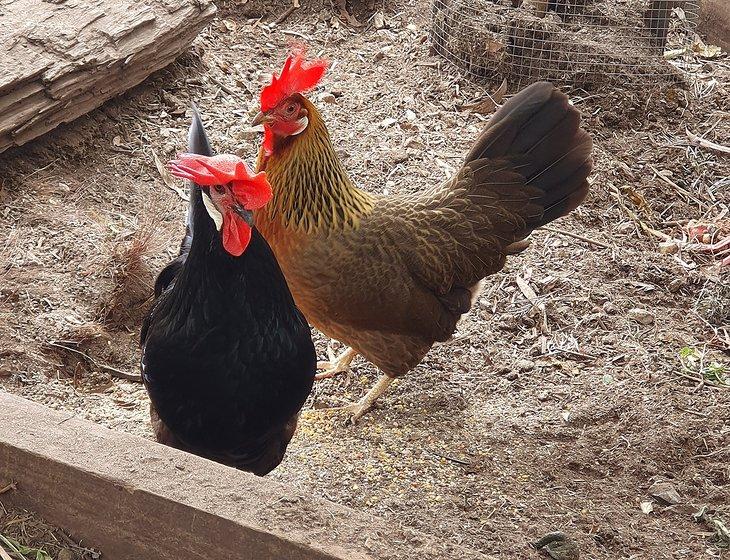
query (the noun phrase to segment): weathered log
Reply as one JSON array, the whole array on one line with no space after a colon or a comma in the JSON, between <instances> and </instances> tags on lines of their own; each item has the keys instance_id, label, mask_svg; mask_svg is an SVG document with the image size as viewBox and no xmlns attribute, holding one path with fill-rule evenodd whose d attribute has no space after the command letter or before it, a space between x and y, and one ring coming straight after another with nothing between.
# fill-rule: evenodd
<instances>
[{"instance_id":1,"label":"weathered log","mask_svg":"<svg viewBox=\"0 0 730 560\"><path fill-rule=\"evenodd\" d=\"M210 0L0 0L0 152L12 146L19 146L51 130L60 124L75 119L141 82L153 72L169 64L186 48L215 14L216 8Z\"/></svg>"},{"instance_id":2,"label":"weathered log","mask_svg":"<svg viewBox=\"0 0 730 560\"><path fill-rule=\"evenodd\" d=\"M443 539L428 535L330 502L266 478L260 478L157 443L112 430L0 391L0 489L12 482L18 489L1 495L4 506L28 508L90 546L100 547L104 559L175 560L406 560L497 560Z\"/></svg>"}]
</instances>

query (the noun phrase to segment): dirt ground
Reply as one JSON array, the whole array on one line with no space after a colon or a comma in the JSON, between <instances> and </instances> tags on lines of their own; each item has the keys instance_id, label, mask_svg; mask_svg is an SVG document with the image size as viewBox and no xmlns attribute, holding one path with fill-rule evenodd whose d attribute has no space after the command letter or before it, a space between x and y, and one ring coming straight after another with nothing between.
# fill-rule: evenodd
<instances>
[{"instance_id":1,"label":"dirt ground","mask_svg":"<svg viewBox=\"0 0 730 560\"><path fill-rule=\"evenodd\" d=\"M576 539L584 559L710 559L729 554L715 522L730 523L730 285L715 260L688 237L695 222L707 225L711 240L730 233L730 157L715 148L691 145L686 131L725 146L730 138L730 64L728 59L701 60L692 57L680 62L686 84L647 81L645 88L584 90L566 88L594 137L596 165L590 199L572 215L533 235L533 246L492 279L452 342L436 347L410 375L397 382L378 407L353 428L339 417L313 410L362 396L378 375L373 365L357 361L352 374L317 383L285 462L270 476L302 490L502 558L540 558L528 545L549 531L562 530ZM413 192L452 174L488 116L459 109L500 84L474 85L428 50L429 2L392 0L374 5L384 16L385 28L376 30L365 6L355 7L363 29L332 25L332 7L308 1L279 26L266 26L287 8L288 2L221 2L219 18L177 62L120 98L31 145L0 156L0 385L3 389L120 430L151 438L146 395L142 385L123 378L138 375L138 331L156 273L176 252L183 229L185 202L162 178L156 164L184 149L190 100L199 105L215 148L254 160L259 136L248 124L256 109L258 87L281 65L289 40L303 39L334 62L322 88L312 95L324 114L343 161L359 185L376 192ZM655 482L669 482L676 493L659 498ZM538 295L534 306L517 283L518 276ZM327 341L317 334L318 351L324 359ZM703 506L708 506L702 521L692 515Z\"/></svg>"}]
</instances>

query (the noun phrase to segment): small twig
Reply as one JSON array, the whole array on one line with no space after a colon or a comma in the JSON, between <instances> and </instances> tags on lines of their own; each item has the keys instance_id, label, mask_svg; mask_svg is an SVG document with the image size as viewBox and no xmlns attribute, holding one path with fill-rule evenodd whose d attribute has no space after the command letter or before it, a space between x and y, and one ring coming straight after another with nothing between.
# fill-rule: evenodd
<instances>
[{"instance_id":1,"label":"small twig","mask_svg":"<svg viewBox=\"0 0 730 560\"><path fill-rule=\"evenodd\" d=\"M281 30L281 33L294 36L299 37L309 42L313 42L313 39L305 34L290 30Z\"/></svg>"},{"instance_id":2,"label":"small twig","mask_svg":"<svg viewBox=\"0 0 730 560\"><path fill-rule=\"evenodd\" d=\"M714 451L708 453L695 455L691 457L692 459L701 458L707 458L727 452L730 452L730 446L727 447L718 449Z\"/></svg>"},{"instance_id":3,"label":"small twig","mask_svg":"<svg viewBox=\"0 0 730 560\"><path fill-rule=\"evenodd\" d=\"M679 376L695 382L697 384L696 389L700 389L704 386L709 386L714 388L721 389L725 388L724 386L705 379L702 375L696 376L691 375L683 371L676 371L675 374Z\"/></svg>"},{"instance_id":4,"label":"small twig","mask_svg":"<svg viewBox=\"0 0 730 560\"><path fill-rule=\"evenodd\" d=\"M3 560L13 560L12 558L7 552L2 545L1 543L0 545L0 558Z\"/></svg>"},{"instance_id":5,"label":"small twig","mask_svg":"<svg viewBox=\"0 0 730 560\"><path fill-rule=\"evenodd\" d=\"M692 133L686 129L686 134L691 144L707 148L727 154L730 154L730 147L724 146L708 140L698 136Z\"/></svg>"},{"instance_id":6,"label":"small twig","mask_svg":"<svg viewBox=\"0 0 730 560\"><path fill-rule=\"evenodd\" d=\"M700 412L688 409L680 408L682 407L677 406L676 409L681 411L687 413L703 418L707 418L708 416L707 415ZM696 455L692 458L697 457Z\"/></svg>"},{"instance_id":7,"label":"small twig","mask_svg":"<svg viewBox=\"0 0 730 560\"><path fill-rule=\"evenodd\" d=\"M541 355L541 357L550 357L555 355L562 354L589 361L598 359L597 357L589 354L583 353L577 351L559 348L557 348L547 353Z\"/></svg>"},{"instance_id":8,"label":"small twig","mask_svg":"<svg viewBox=\"0 0 730 560\"><path fill-rule=\"evenodd\" d=\"M542 333L549 333L547 322L546 306L539 299L536 293L522 277L518 274L515 275L515 280L520 290L532 305L532 306L540 311L542 316L541 329Z\"/></svg>"},{"instance_id":9,"label":"small twig","mask_svg":"<svg viewBox=\"0 0 730 560\"><path fill-rule=\"evenodd\" d=\"M13 560L13 558L9 556L3 545L7 546L16 557L22 560L27 560L25 556L17 549L17 547L4 536L0 533L0 558L3 560Z\"/></svg>"},{"instance_id":10,"label":"small twig","mask_svg":"<svg viewBox=\"0 0 730 560\"><path fill-rule=\"evenodd\" d=\"M678 185L673 181L661 173L653 166L649 164L648 166L655 174L659 179L679 192L695 202L700 206L706 206L708 205L697 198L691 193Z\"/></svg>"},{"instance_id":11,"label":"small twig","mask_svg":"<svg viewBox=\"0 0 730 560\"><path fill-rule=\"evenodd\" d=\"M278 25L282 24L293 12L297 10L298 6L294 5L292 5L279 16L273 23L273 24Z\"/></svg>"},{"instance_id":12,"label":"small twig","mask_svg":"<svg viewBox=\"0 0 730 560\"><path fill-rule=\"evenodd\" d=\"M458 464L466 466L470 465L472 463L460 459L444 455L441 454L434 451L429 451L431 454L438 457Z\"/></svg>"},{"instance_id":13,"label":"small twig","mask_svg":"<svg viewBox=\"0 0 730 560\"><path fill-rule=\"evenodd\" d=\"M664 241L674 241L671 236L652 228L642 221L635 212L634 212L625 205L619 191L615 186L611 185L611 194L618 202L623 211L628 215L630 219L640 226L643 231L648 234Z\"/></svg>"},{"instance_id":14,"label":"small twig","mask_svg":"<svg viewBox=\"0 0 730 560\"><path fill-rule=\"evenodd\" d=\"M557 228L546 226L544 226L539 229L546 231L571 237L585 242L591 244L607 249L613 249L612 246L607 244L587 237L568 231Z\"/></svg>"},{"instance_id":15,"label":"small twig","mask_svg":"<svg viewBox=\"0 0 730 560\"><path fill-rule=\"evenodd\" d=\"M229 87L221 81L214 77L209 75L208 79L218 86L220 89L229 95L241 101L245 101L243 97L240 94Z\"/></svg>"},{"instance_id":16,"label":"small twig","mask_svg":"<svg viewBox=\"0 0 730 560\"><path fill-rule=\"evenodd\" d=\"M8 485L3 488L0 488L0 495L12 490L17 490L17 486L15 482L10 482Z\"/></svg>"},{"instance_id":17,"label":"small twig","mask_svg":"<svg viewBox=\"0 0 730 560\"><path fill-rule=\"evenodd\" d=\"M90 363L114 377L134 382L141 383L142 379L141 376L128 373L98 361L87 354L77 349L69 347L54 341L44 343L48 346L64 350L81 356L88 360Z\"/></svg>"}]
</instances>

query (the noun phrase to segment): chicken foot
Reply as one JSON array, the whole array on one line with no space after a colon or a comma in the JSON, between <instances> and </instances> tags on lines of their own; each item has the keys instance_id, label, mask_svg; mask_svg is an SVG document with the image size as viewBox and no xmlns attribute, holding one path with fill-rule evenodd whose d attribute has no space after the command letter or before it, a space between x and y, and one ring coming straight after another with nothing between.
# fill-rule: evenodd
<instances>
[{"instance_id":1,"label":"chicken foot","mask_svg":"<svg viewBox=\"0 0 730 560\"><path fill-rule=\"evenodd\" d=\"M322 361L317 363L317 369L322 369L326 371L315 375L314 379L316 381L333 377L339 373L348 371L351 363L358 354L354 349L348 348L338 356L335 355L331 347L328 345L327 350L329 361Z\"/></svg>"},{"instance_id":2,"label":"chicken foot","mask_svg":"<svg viewBox=\"0 0 730 560\"><path fill-rule=\"evenodd\" d=\"M383 395L394 380L395 379L384 374L382 374L376 383L360 401L346 405L332 408L322 409L323 412L347 412L351 413L350 421L355 424L364 414L370 410L379 397Z\"/></svg>"}]
</instances>

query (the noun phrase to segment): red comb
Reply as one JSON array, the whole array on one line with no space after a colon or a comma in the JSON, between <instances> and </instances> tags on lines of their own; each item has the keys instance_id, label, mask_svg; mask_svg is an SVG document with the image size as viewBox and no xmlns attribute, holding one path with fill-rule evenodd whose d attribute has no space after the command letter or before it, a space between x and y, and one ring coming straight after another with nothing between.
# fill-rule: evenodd
<instances>
[{"instance_id":1,"label":"red comb","mask_svg":"<svg viewBox=\"0 0 730 560\"><path fill-rule=\"evenodd\" d=\"M232 184L232 192L241 199L246 208L251 210L263 207L272 197L272 191L264 172L253 174L244 161L235 155L223 154L210 157L194 154L184 153L178 155L178 159L168 162L167 166L173 176L191 180L199 185L208 186Z\"/></svg>"},{"instance_id":2,"label":"red comb","mask_svg":"<svg viewBox=\"0 0 730 560\"><path fill-rule=\"evenodd\" d=\"M273 73L271 83L261 91L260 100L261 109L264 113L275 107L282 101L295 93L304 93L312 89L319 83L328 67L329 63L324 59L305 60L306 48L301 45L288 56L279 76Z\"/></svg>"}]
</instances>

